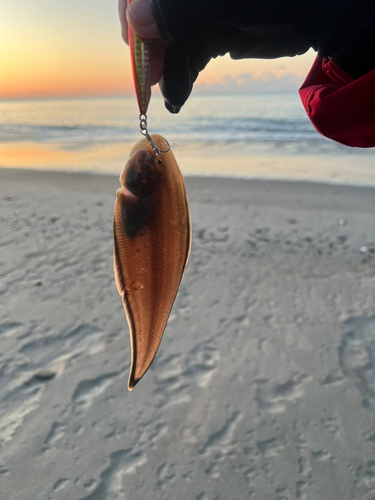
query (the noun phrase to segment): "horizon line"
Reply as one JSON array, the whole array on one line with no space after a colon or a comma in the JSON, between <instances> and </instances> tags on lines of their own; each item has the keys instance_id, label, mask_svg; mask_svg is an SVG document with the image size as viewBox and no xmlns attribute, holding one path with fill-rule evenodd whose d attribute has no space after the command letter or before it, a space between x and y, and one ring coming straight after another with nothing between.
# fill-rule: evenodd
<instances>
[{"instance_id":1,"label":"horizon line","mask_svg":"<svg viewBox=\"0 0 375 500\"><path fill-rule=\"evenodd\" d=\"M37 96L33 95L27 96L19 96L5 97L0 96L0 102L10 101L53 100L80 100L89 99L132 98L136 97L134 93L124 93L120 94L105 94L83 95L53 95ZM233 91L225 92L200 92L202 91L193 92L189 97L189 99L197 97L239 96L237 97L256 95L274 95L297 94L298 89L281 89L283 90L269 89L271 90L255 91L247 91L237 92ZM158 89L155 93L162 95Z\"/></svg>"}]
</instances>

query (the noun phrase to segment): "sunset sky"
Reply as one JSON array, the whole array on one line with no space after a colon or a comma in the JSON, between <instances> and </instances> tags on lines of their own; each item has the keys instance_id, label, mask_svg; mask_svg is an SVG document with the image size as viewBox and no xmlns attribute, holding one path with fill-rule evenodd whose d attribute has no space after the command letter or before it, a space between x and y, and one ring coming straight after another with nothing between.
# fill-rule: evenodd
<instances>
[{"instance_id":1,"label":"sunset sky","mask_svg":"<svg viewBox=\"0 0 375 500\"><path fill-rule=\"evenodd\" d=\"M54 0L0 0L0 98L87 96L99 96L132 94L132 86L128 48L121 40L117 9L117 0L65 0L61 2ZM298 58L285 58L272 61L251 60L233 61L227 56L211 62L199 78L196 92L231 92L239 88L246 90L296 90L313 62L314 54L310 52Z\"/></svg>"}]
</instances>

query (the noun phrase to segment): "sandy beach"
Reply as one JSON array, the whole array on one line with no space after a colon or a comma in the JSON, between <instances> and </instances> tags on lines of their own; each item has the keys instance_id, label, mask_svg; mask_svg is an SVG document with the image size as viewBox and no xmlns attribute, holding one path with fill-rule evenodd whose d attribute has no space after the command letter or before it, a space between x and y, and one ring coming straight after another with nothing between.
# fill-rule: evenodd
<instances>
[{"instance_id":1,"label":"sandy beach","mask_svg":"<svg viewBox=\"0 0 375 500\"><path fill-rule=\"evenodd\" d=\"M193 240L189 263L155 362L132 393L126 391L130 360L130 340L122 304L114 282L112 222L117 176L0 169L0 500L312 500L375 500L375 188L310 183L186 177L193 227Z\"/></svg>"}]
</instances>

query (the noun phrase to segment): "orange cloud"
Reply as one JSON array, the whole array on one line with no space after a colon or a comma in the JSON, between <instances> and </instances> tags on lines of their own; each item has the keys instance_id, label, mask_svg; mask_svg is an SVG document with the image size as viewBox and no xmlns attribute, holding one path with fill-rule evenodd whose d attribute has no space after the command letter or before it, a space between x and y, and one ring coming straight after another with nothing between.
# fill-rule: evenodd
<instances>
[{"instance_id":1,"label":"orange cloud","mask_svg":"<svg viewBox=\"0 0 375 500\"><path fill-rule=\"evenodd\" d=\"M262 78L266 75L272 74L276 78L280 78L289 75L294 75L302 79L306 76L312 64L316 54L311 50L302 56L292 58L288 57L271 60L249 59L233 60L227 55L211 61L199 77L198 82L206 85L217 84L225 78L229 76L236 77L242 74L247 74L251 73L255 79Z\"/></svg>"}]
</instances>

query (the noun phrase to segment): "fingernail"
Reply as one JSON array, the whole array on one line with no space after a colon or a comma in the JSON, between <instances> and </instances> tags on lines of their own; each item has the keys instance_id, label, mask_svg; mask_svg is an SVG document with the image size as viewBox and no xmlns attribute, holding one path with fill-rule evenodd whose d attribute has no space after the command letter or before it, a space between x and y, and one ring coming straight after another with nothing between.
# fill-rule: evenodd
<instances>
[{"instance_id":1,"label":"fingernail","mask_svg":"<svg viewBox=\"0 0 375 500\"><path fill-rule=\"evenodd\" d=\"M135 23L137 25L141 27L146 27L151 25L155 23L155 19L154 18L149 0L133 0L130 4L127 10L127 16L130 16Z\"/></svg>"}]
</instances>

